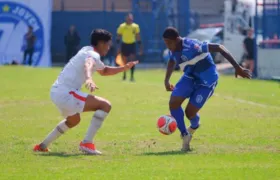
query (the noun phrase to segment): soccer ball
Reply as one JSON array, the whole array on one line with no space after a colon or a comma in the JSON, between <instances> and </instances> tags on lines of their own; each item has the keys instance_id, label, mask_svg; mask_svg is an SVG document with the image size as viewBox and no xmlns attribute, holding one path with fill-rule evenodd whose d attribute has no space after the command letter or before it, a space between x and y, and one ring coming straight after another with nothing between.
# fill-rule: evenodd
<instances>
[{"instance_id":1,"label":"soccer ball","mask_svg":"<svg viewBox=\"0 0 280 180\"><path fill-rule=\"evenodd\" d=\"M177 124L175 118L169 115L164 115L160 117L157 122L157 125L159 132L165 135L169 135L175 132L177 127Z\"/></svg>"}]
</instances>

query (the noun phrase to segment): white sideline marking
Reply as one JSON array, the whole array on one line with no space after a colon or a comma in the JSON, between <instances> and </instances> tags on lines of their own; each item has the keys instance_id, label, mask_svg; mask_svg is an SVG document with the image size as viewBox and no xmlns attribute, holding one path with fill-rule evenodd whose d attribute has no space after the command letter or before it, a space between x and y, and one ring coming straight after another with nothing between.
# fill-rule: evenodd
<instances>
[{"instance_id":1,"label":"white sideline marking","mask_svg":"<svg viewBox=\"0 0 280 180\"><path fill-rule=\"evenodd\" d=\"M224 96L217 93L214 93L213 97L214 96L221 97L228 100L232 100L236 101L240 103L243 103L252 105L266 108L273 108L280 109L280 107L278 106L269 105L255 102L242 99L234 97L228 96Z\"/></svg>"},{"instance_id":2,"label":"white sideline marking","mask_svg":"<svg viewBox=\"0 0 280 180\"><path fill-rule=\"evenodd\" d=\"M250 101L243 99L230 96L220 95L222 94L216 93L214 92L213 96L219 97L223 98L227 100L232 100L237 102L251 105L261 107L267 108L271 108L280 109L280 106L276 106L272 105L259 103L251 101ZM165 91L164 85L155 84L153 83L143 83L143 84L151 86L155 86L160 87L158 86L162 87L163 91Z\"/></svg>"}]
</instances>

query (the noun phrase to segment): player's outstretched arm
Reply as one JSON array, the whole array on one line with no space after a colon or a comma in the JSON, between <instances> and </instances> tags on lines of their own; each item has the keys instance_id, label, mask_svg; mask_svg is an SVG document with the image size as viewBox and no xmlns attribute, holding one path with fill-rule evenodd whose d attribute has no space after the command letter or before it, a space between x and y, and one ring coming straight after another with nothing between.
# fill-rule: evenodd
<instances>
[{"instance_id":1,"label":"player's outstretched arm","mask_svg":"<svg viewBox=\"0 0 280 180\"><path fill-rule=\"evenodd\" d=\"M96 89L98 89L98 88L94 82L93 83L92 76L92 70L94 66L94 60L93 62L92 58L87 58L84 65L84 69L86 80L85 85L87 89L91 92L92 92Z\"/></svg>"},{"instance_id":2,"label":"player's outstretched arm","mask_svg":"<svg viewBox=\"0 0 280 180\"><path fill-rule=\"evenodd\" d=\"M217 44L208 44L209 53L210 52L217 52L221 53L224 57L225 58L230 62L235 69L235 76L237 77L238 75L244 78L249 78L250 80L251 76L250 71L246 69L241 67L235 60L233 56L231 54L223 45Z\"/></svg>"},{"instance_id":3,"label":"player's outstretched arm","mask_svg":"<svg viewBox=\"0 0 280 180\"><path fill-rule=\"evenodd\" d=\"M105 68L101 70L98 70L99 74L103 76L107 76L114 75L121 72L126 71L130 69L137 64L138 64L138 61L134 61L132 62L128 62L126 65L119 67L105 66Z\"/></svg>"},{"instance_id":4,"label":"player's outstretched arm","mask_svg":"<svg viewBox=\"0 0 280 180\"><path fill-rule=\"evenodd\" d=\"M174 71L175 65L175 61L173 60L169 60L168 62L165 78L165 82L164 80L166 90L168 91L172 91L174 89L173 85L170 84L169 81L173 71Z\"/></svg>"}]
</instances>

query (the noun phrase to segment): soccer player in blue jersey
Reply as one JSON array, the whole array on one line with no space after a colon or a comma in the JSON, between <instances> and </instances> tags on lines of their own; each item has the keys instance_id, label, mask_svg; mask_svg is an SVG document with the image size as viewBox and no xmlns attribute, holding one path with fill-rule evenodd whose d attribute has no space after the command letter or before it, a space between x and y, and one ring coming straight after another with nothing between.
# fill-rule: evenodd
<instances>
[{"instance_id":1,"label":"soccer player in blue jersey","mask_svg":"<svg viewBox=\"0 0 280 180\"><path fill-rule=\"evenodd\" d=\"M170 51L170 59L168 63L165 79L165 86L167 91L172 91L169 103L169 108L172 116L176 119L178 128L180 130L183 143L182 144L182 151L190 151L190 143L193 133L199 128L200 117L198 113L205 103L212 95L217 84L219 76L214 62L210 54L212 52L219 52L232 64L235 69L235 76L240 76L244 78L252 78L249 70L243 68L235 61L233 57L224 46L200 41L181 37L176 29L172 27L167 27L163 33L163 37L165 44ZM175 86L171 85L169 81L176 64L177 62L184 73ZM185 115L190 121L190 126L187 130L184 120L184 111L181 106L186 98L189 98L189 102L185 110Z\"/></svg>"}]
</instances>

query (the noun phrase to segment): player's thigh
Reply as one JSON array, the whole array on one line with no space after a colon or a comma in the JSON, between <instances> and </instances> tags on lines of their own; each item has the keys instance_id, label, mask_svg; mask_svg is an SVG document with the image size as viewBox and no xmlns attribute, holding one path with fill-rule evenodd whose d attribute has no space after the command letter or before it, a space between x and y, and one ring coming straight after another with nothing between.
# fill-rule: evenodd
<instances>
[{"instance_id":1,"label":"player's thigh","mask_svg":"<svg viewBox=\"0 0 280 180\"><path fill-rule=\"evenodd\" d=\"M88 95L86 99L85 104L83 111L86 112L91 111L102 110L108 113L109 111L110 113L111 108L111 104L107 99L100 97L92 95Z\"/></svg>"},{"instance_id":2,"label":"player's thigh","mask_svg":"<svg viewBox=\"0 0 280 180\"><path fill-rule=\"evenodd\" d=\"M170 98L169 105L170 109L174 109L180 107L182 103L183 103L186 98L189 98L193 91L194 86L194 82L193 79L190 78L185 75L184 74L175 86Z\"/></svg>"},{"instance_id":3,"label":"player's thigh","mask_svg":"<svg viewBox=\"0 0 280 180\"><path fill-rule=\"evenodd\" d=\"M190 97L190 99L185 111L186 112L186 116L190 119L193 118L204 105L209 98L213 95L215 88L217 84L217 82L211 86L209 87L205 86L201 86L201 85L197 87Z\"/></svg>"},{"instance_id":4,"label":"player's thigh","mask_svg":"<svg viewBox=\"0 0 280 180\"><path fill-rule=\"evenodd\" d=\"M79 91L73 91L61 90L63 91L51 92L51 98L53 102L57 107L60 111L63 117L69 117L75 115L75 114L83 112L83 110L85 103L87 95L86 93L83 93Z\"/></svg>"}]
</instances>

